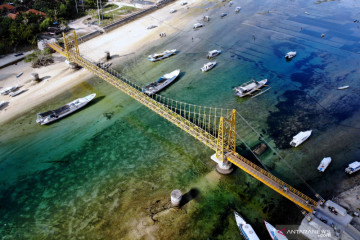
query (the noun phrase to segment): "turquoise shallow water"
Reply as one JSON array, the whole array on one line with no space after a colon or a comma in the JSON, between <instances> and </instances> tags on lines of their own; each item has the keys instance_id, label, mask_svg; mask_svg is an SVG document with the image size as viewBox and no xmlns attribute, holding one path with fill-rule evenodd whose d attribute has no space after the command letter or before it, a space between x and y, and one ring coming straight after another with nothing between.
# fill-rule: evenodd
<instances>
[{"instance_id":1,"label":"turquoise shallow water","mask_svg":"<svg viewBox=\"0 0 360 240\"><path fill-rule=\"evenodd\" d=\"M160 117L101 80L94 78L57 97L8 124L0 127L0 234L4 239L239 239L239 234L231 210L237 210L249 221L262 239L268 239L263 223L264 218L272 224L298 224L302 217L299 209L293 204L239 170L228 176L220 176L214 171L215 165L209 158L212 151ZM159 40L157 44L140 50L125 59L116 67L140 85L144 85L177 68L182 69L182 77L161 94L185 102L216 107L235 108L277 149L290 165L318 192L325 198L330 198L336 193L355 184L359 179L358 175L348 179L343 173L344 167L359 157L359 118L358 43L359 25L353 22L360 7L353 1L333 2L267 1L259 5L256 1L234 1L233 7L207 2L185 11L199 20L208 6L208 15L215 17L202 29L193 32L191 24L175 34ZM97 93L97 99L83 110L49 126L38 126L35 122L35 113L56 107L92 92ZM277 176L313 197L313 193L270 150L260 157L263 163ZM240 99L233 96L232 88L252 78L257 79L268 78L271 90L254 99ZM181 210L169 209L169 193L176 188L181 189L190 200ZM204 75L199 69L206 61L206 51L218 48L224 51L217 59L218 66ZM314 130L313 135L305 144L296 149L289 149L288 144L293 134L310 128ZM164 49L178 48L178 55L157 63L148 62L145 56ZM259 138L239 119L238 133L252 148L259 143ZM333 161L325 174L319 175L315 169L324 156L331 156ZM290 62L284 61L283 54L291 50L298 50L298 55ZM337 86L352 85L347 91L337 91ZM242 5L242 13L234 14L234 7ZM223 20L219 17L222 12L230 13ZM325 38L319 37L323 33L327 34Z\"/></svg>"}]
</instances>

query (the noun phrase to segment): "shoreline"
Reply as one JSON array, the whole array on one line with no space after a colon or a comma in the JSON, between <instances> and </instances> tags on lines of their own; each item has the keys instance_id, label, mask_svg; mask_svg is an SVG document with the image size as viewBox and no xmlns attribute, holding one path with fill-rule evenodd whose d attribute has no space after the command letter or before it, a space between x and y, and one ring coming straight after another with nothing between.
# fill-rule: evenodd
<instances>
[{"instance_id":1,"label":"shoreline","mask_svg":"<svg viewBox=\"0 0 360 240\"><path fill-rule=\"evenodd\" d=\"M28 91L13 98L8 95L0 95L0 101L5 101L10 103L0 111L0 125L7 123L18 116L38 106L83 82L96 76L84 69L76 70L71 70L65 62L65 58L59 54L53 54L55 63L48 66L35 69L31 67L31 63L25 63L23 60L16 64L0 69L0 90L11 86L20 85L22 89L28 89ZM187 6L180 6L178 2L173 2L130 22L126 23L111 31L79 44L80 53L88 58L95 60L101 59L104 55L104 51L110 51L111 56L122 56L130 54L146 47L151 46L153 42L159 40L159 33L166 31L167 35L176 33L176 29L166 26L173 21L182 26L190 24L192 17L188 16ZM38 73L43 80L38 83L33 83L31 73ZM121 62L121 59L114 58L109 61L115 66ZM152 24L158 24L157 28L150 30L145 28ZM171 8L178 8L177 14L169 14ZM202 1L193 0L189 4L201 4ZM23 72L22 77L16 78L16 74ZM181 21L179 21L179 14L181 14ZM167 24L162 24L165 20Z\"/></svg>"}]
</instances>

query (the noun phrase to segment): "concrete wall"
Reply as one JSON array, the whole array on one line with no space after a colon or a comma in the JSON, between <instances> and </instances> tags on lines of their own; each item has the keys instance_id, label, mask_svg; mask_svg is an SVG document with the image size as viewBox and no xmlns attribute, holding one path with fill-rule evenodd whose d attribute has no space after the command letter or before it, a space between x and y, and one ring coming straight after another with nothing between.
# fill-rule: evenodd
<instances>
[{"instance_id":1,"label":"concrete wall","mask_svg":"<svg viewBox=\"0 0 360 240\"><path fill-rule=\"evenodd\" d=\"M87 41L93 38L102 34L102 32L98 30L94 32L92 32L90 33L85 35L78 38L79 43Z\"/></svg>"},{"instance_id":2,"label":"concrete wall","mask_svg":"<svg viewBox=\"0 0 360 240\"><path fill-rule=\"evenodd\" d=\"M109 24L110 25L103 27L104 31L108 32L128 22L136 19L146 14L156 10L159 8L160 8L171 2L176 1L174 0L166 0L156 5L140 11L126 17L116 22Z\"/></svg>"}]
</instances>

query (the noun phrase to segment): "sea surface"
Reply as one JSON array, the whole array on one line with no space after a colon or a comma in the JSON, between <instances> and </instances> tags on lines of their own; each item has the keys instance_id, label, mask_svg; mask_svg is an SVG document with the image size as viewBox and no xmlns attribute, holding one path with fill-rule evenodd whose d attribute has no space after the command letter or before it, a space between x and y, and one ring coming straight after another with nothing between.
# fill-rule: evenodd
<instances>
[{"instance_id":1,"label":"sea surface","mask_svg":"<svg viewBox=\"0 0 360 240\"><path fill-rule=\"evenodd\" d=\"M38 107L0 127L0 239L241 239L240 234L235 222L233 211L239 212L253 227L261 239L269 239L263 220L275 225L299 225L303 215L297 206L238 169L228 176L219 175L215 170L215 163L210 160L213 151L161 117L102 80L94 77ZM280 0L266 1L234 0L231 8L227 2L204 1L199 5L192 4L178 9L179 18L193 18L194 24L207 14L211 18L204 28L194 31L191 24L185 27L167 24L167 28L178 28L178 32L170 35L123 58L115 59L115 68L139 85L143 86L176 69L181 68L181 78L160 94L178 101L221 108L236 109L276 152L269 149L257 161L242 142L253 149L263 140L239 117L237 127L239 151L255 163L268 169L275 175L315 199L315 192L327 200L359 183L359 175L346 177L343 168L360 157L360 109L359 52L360 18L360 3L356 1L318 1ZM82 110L48 126L36 125L36 113L56 108L73 100L95 92L98 97ZM236 98L232 88L252 79L260 80L266 78L271 90L254 98ZM179 51L177 55L156 63L149 62L145 57L150 54L174 47ZM206 74L199 69L207 62L206 53L214 48L224 52L216 58L217 66ZM310 129L314 130L310 139L298 148L290 148L289 143L296 133ZM183 191L185 202L179 210L170 207L170 192L175 189ZM316 169L322 158L331 156L333 161L324 174L319 174ZM297 57L287 62L283 56L289 51L297 51ZM342 85L350 85L346 90L336 90ZM234 11L236 6L243 7L238 15ZM229 13L225 18L219 18L222 12ZM162 25L170 16L164 15Z\"/></svg>"}]
</instances>

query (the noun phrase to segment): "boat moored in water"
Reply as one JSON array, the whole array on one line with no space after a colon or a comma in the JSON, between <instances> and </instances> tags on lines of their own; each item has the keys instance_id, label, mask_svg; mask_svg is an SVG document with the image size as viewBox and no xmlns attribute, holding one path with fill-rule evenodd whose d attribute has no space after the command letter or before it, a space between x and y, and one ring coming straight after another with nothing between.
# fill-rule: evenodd
<instances>
[{"instance_id":1,"label":"boat moored in water","mask_svg":"<svg viewBox=\"0 0 360 240\"><path fill-rule=\"evenodd\" d=\"M297 53L296 51L292 51L288 52L285 56L286 59L289 60L295 57Z\"/></svg>"},{"instance_id":2,"label":"boat moored in water","mask_svg":"<svg viewBox=\"0 0 360 240\"><path fill-rule=\"evenodd\" d=\"M323 159L320 163L320 164L317 169L320 171L318 172L324 172L331 162L332 161L331 157L325 157L327 158L323 158Z\"/></svg>"},{"instance_id":3,"label":"boat moored in water","mask_svg":"<svg viewBox=\"0 0 360 240\"><path fill-rule=\"evenodd\" d=\"M345 169L345 173L350 174L352 174L360 170L360 162L356 161L352 163L348 165L349 166Z\"/></svg>"},{"instance_id":4,"label":"boat moored in water","mask_svg":"<svg viewBox=\"0 0 360 240\"><path fill-rule=\"evenodd\" d=\"M152 83L148 85L143 88L142 92L148 95L152 95L155 94L167 86L175 80L178 76L180 72L180 69L178 69L170 73L168 73L159 78L157 81Z\"/></svg>"},{"instance_id":5,"label":"boat moored in water","mask_svg":"<svg viewBox=\"0 0 360 240\"><path fill-rule=\"evenodd\" d=\"M238 87L236 87L233 89L237 92L235 94L240 97L244 97L248 95L250 95L254 92L265 86L268 80L266 79L262 79L264 80L258 81L252 80L243 84Z\"/></svg>"},{"instance_id":6,"label":"boat moored in water","mask_svg":"<svg viewBox=\"0 0 360 240\"><path fill-rule=\"evenodd\" d=\"M241 233L244 237L247 240L260 240L259 238L255 232L250 224L247 224L245 220L235 211L234 210L235 219L238 227Z\"/></svg>"},{"instance_id":7,"label":"boat moored in water","mask_svg":"<svg viewBox=\"0 0 360 240\"><path fill-rule=\"evenodd\" d=\"M338 90L341 90L349 88L349 86L348 85L344 86L338 87Z\"/></svg>"},{"instance_id":8,"label":"boat moored in water","mask_svg":"<svg viewBox=\"0 0 360 240\"><path fill-rule=\"evenodd\" d=\"M193 25L193 29L197 29L203 27L204 25L200 23L196 23Z\"/></svg>"},{"instance_id":9,"label":"boat moored in water","mask_svg":"<svg viewBox=\"0 0 360 240\"><path fill-rule=\"evenodd\" d=\"M216 66L216 61L212 62L209 62L205 64L204 65L201 69L202 72L206 72L210 70Z\"/></svg>"},{"instance_id":10,"label":"boat moored in water","mask_svg":"<svg viewBox=\"0 0 360 240\"><path fill-rule=\"evenodd\" d=\"M221 16L222 19L224 17L227 16L227 13L222 13Z\"/></svg>"},{"instance_id":11,"label":"boat moored in water","mask_svg":"<svg viewBox=\"0 0 360 240\"><path fill-rule=\"evenodd\" d=\"M296 147L297 147L309 138L312 132L312 130L307 130L309 131L302 132L302 131L300 132L296 135L295 135L290 143L291 146Z\"/></svg>"},{"instance_id":12,"label":"boat moored in water","mask_svg":"<svg viewBox=\"0 0 360 240\"><path fill-rule=\"evenodd\" d=\"M44 125L52 122L62 118L74 112L83 107L95 98L96 94L94 93L85 97L77 99L57 109L37 114L37 118L36 122L42 125Z\"/></svg>"},{"instance_id":13,"label":"boat moored in water","mask_svg":"<svg viewBox=\"0 0 360 240\"><path fill-rule=\"evenodd\" d=\"M158 61L164 59L173 55L176 54L176 49L171 49L173 50L165 50L164 52L160 53L156 53L152 55L150 55L148 56L148 60L152 62Z\"/></svg>"},{"instance_id":14,"label":"boat moored in water","mask_svg":"<svg viewBox=\"0 0 360 240\"><path fill-rule=\"evenodd\" d=\"M212 50L208 52L207 58L212 58L219 55L219 53L220 55L222 51L220 50Z\"/></svg>"},{"instance_id":15,"label":"boat moored in water","mask_svg":"<svg viewBox=\"0 0 360 240\"><path fill-rule=\"evenodd\" d=\"M278 230L269 223L265 221L264 222L266 227L269 233L272 240L286 240L288 239L285 235L281 230Z\"/></svg>"}]
</instances>

